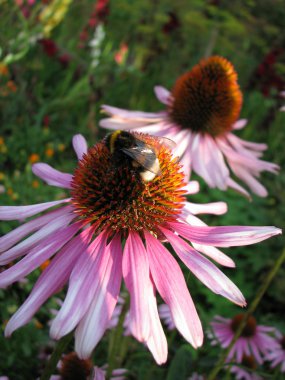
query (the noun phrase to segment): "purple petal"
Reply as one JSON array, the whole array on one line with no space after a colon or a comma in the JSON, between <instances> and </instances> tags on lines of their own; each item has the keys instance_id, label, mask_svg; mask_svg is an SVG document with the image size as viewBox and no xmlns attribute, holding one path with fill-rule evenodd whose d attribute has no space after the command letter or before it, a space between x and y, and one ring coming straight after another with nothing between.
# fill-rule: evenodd
<instances>
[{"instance_id":1,"label":"purple petal","mask_svg":"<svg viewBox=\"0 0 285 380\"><path fill-rule=\"evenodd\" d=\"M264 240L278 234L282 233L281 229L270 226L257 227L245 226L234 226L212 227L204 226L206 227L195 226L191 226L183 223L175 222L173 223L169 223L172 228L182 236L192 242L204 245L211 245L219 247L241 246L246 245L250 245Z\"/></svg>"},{"instance_id":2,"label":"purple petal","mask_svg":"<svg viewBox=\"0 0 285 380\"><path fill-rule=\"evenodd\" d=\"M171 94L167 89L162 86L155 86L154 89L155 94L158 100L162 103L166 105L169 105L170 101Z\"/></svg>"},{"instance_id":3,"label":"purple petal","mask_svg":"<svg viewBox=\"0 0 285 380\"><path fill-rule=\"evenodd\" d=\"M159 113L155 113L136 111L130 111L123 109L106 105L102 105L102 110L111 115L117 117L124 119L132 119L150 122L157 121L161 119Z\"/></svg>"},{"instance_id":4,"label":"purple petal","mask_svg":"<svg viewBox=\"0 0 285 380\"><path fill-rule=\"evenodd\" d=\"M150 284L151 289L149 293L149 303L150 317L151 315L150 322L151 324L150 329L151 333L146 343L148 347L155 359L158 365L164 364L167 360L168 349L167 342L160 320L158 312L154 286L151 282Z\"/></svg>"},{"instance_id":5,"label":"purple petal","mask_svg":"<svg viewBox=\"0 0 285 380\"><path fill-rule=\"evenodd\" d=\"M85 247L71 274L69 284L68 291L61 309L52 323L50 332L51 338L58 339L67 334L75 328L88 309L92 301L97 288L101 280L100 276L100 272L106 268L107 262L107 253L106 242L108 235L106 232L102 232L89 246L85 246Z\"/></svg>"},{"instance_id":6,"label":"purple petal","mask_svg":"<svg viewBox=\"0 0 285 380\"><path fill-rule=\"evenodd\" d=\"M139 235L134 232L130 232L124 248L123 263L123 275L126 286L130 294L130 328L133 335L140 341L145 341L148 339L150 332L150 322L148 309L149 287L146 285L150 282L149 273L149 265L145 248Z\"/></svg>"},{"instance_id":7,"label":"purple petal","mask_svg":"<svg viewBox=\"0 0 285 380\"><path fill-rule=\"evenodd\" d=\"M59 204L69 202L71 198L66 198L68 199L64 199L56 201L43 203L39 204L24 206L0 206L0 220L21 220L29 217L39 213Z\"/></svg>"},{"instance_id":8,"label":"purple petal","mask_svg":"<svg viewBox=\"0 0 285 380\"><path fill-rule=\"evenodd\" d=\"M30 321L33 316L45 301L56 292L61 289L68 280L71 272L73 269L74 265L78 259L78 253L84 249L84 246L88 244L92 236L92 226L73 239L59 252L48 266L43 272L36 283L32 291L27 299L24 303L12 317L7 324L4 335L9 336L17 329Z\"/></svg>"},{"instance_id":9,"label":"purple petal","mask_svg":"<svg viewBox=\"0 0 285 380\"><path fill-rule=\"evenodd\" d=\"M62 248L64 244L66 244L79 229L80 225L76 223L71 225L63 230L58 231L50 237L46 238L45 241L40 244L30 251L24 258L8 269L0 273L0 287L5 287L21 279L31 272L37 268L44 262L49 259L52 255Z\"/></svg>"},{"instance_id":10,"label":"purple petal","mask_svg":"<svg viewBox=\"0 0 285 380\"><path fill-rule=\"evenodd\" d=\"M186 285L181 269L175 260L166 248L155 238L145 230L145 237L150 266L151 274L156 287L164 301L169 305L175 325L185 339L191 343L194 348L201 346L203 341L203 332L200 320Z\"/></svg>"},{"instance_id":11,"label":"purple petal","mask_svg":"<svg viewBox=\"0 0 285 380\"><path fill-rule=\"evenodd\" d=\"M56 217L36 232L27 238L0 255L0 265L5 265L23 255L29 250L36 246L39 243L44 240L49 236L55 232L66 228L69 223L74 219L74 215L69 212L72 209L69 207L65 207L65 213L62 213L60 216Z\"/></svg>"},{"instance_id":12,"label":"purple petal","mask_svg":"<svg viewBox=\"0 0 285 380\"><path fill-rule=\"evenodd\" d=\"M241 119L239 120L233 124L232 128L235 130L239 130L244 128L246 125L248 121L246 120L248 119Z\"/></svg>"},{"instance_id":13,"label":"purple petal","mask_svg":"<svg viewBox=\"0 0 285 380\"><path fill-rule=\"evenodd\" d=\"M88 149L87 143L85 139L81 134L78 134L74 136L72 141L73 145L73 147L79 160L81 160L84 154L86 154Z\"/></svg>"},{"instance_id":14,"label":"purple petal","mask_svg":"<svg viewBox=\"0 0 285 380\"><path fill-rule=\"evenodd\" d=\"M102 265L98 267L98 276L100 280L97 287L88 311L80 322L75 333L75 348L80 358L88 358L108 327L111 318L117 302L119 294L122 278L122 258L121 237L118 235L113 238L105 253L106 265Z\"/></svg>"},{"instance_id":15,"label":"purple petal","mask_svg":"<svg viewBox=\"0 0 285 380\"><path fill-rule=\"evenodd\" d=\"M187 267L191 270L194 275L210 289L215 293L223 296L233 302L241 306L245 306L246 304L245 300L239 289L235 286L233 282L228 279L215 265L196 251L182 239L167 229L161 228L161 230L164 234L172 246L174 250Z\"/></svg>"},{"instance_id":16,"label":"purple petal","mask_svg":"<svg viewBox=\"0 0 285 380\"><path fill-rule=\"evenodd\" d=\"M71 187L72 175L67 173L63 173L53 168L49 165L45 163L37 163L32 166L32 170L34 174L43 180L48 184L54 186L70 189Z\"/></svg>"},{"instance_id":17,"label":"purple petal","mask_svg":"<svg viewBox=\"0 0 285 380\"><path fill-rule=\"evenodd\" d=\"M50 212L44 215L34 219L16 228L0 238L0 252L5 251L11 247L27 235L34 232L38 230L45 225L59 216L66 213L66 207L63 207L56 210ZM1 254L0 257L1 259Z\"/></svg>"}]
</instances>

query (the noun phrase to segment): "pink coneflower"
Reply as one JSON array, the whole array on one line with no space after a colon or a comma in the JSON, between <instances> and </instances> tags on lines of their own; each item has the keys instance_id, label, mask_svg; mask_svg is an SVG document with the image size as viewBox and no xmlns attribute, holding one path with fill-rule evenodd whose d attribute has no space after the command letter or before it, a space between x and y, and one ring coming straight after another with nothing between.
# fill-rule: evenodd
<instances>
[{"instance_id":1,"label":"pink coneflower","mask_svg":"<svg viewBox=\"0 0 285 380\"><path fill-rule=\"evenodd\" d=\"M233 132L244 127L247 121L243 119L238 120L242 103L242 95L237 82L237 75L231 63L224 58L217 56L203 60L190 71L178 78L171 92L160 86L155 87L155 92L159 101L166 105L166 110L158 113L151 113L135 111L129 111L105 105L102 109L112 117L101 120L100 126L110 129L130 129L170 138L177 142L177 147L174 153L181 157L181 161L184 165L185 174L188 178L192 170L204 179L210 187L224 190L230 187L249 197L248 192L231 178L231 172L245 183L256 194L263 197L267 195L267 191L257 179L262 171L277 172L279 167L275 164L260 160L263 151L267 148L266 144L260 144L243 140L236 136Z\"/></svg>"},{"instance_id":2,"label":"pink coneflower","mask_svg":"<svg viewBox=\"0 0 285 380\"><path fill-rule=\"evenodd\" d=\"M211 227L204 225L191 211L197 212L197 206L186 201L185 195L193 190L193 185L186 185L180 164L163 143L149 135L136 134L135 136L152 149L160 165L160 172L150 182L143 181L140 170L123 152L112 153L105 139L88 149L85 139L81 135L74 136L73 145L79 161L73 175L61 172L44 163L33 164L33 172L50 185L68 189L71 194L70 198L27 206L4 206L0 208L0 220L23 220L40 213L45 213L23 224L0 239L0 264L4 265L20 258L18 262L0 274L0 287L6 287L31 273L48 259L53 259L40 276L28 298L10 320L5 328L5 335L9 336L18 328L28 322L46 300L68 283L67 295L51 326L51 338L58 339L75 329L75 350L81 359L88 358L108 327L119 295L122 278L130 295L129 327L134 337L146 344L159 365L167 360L167 342L159 318L156 300L156 290L170 308L175 325L185 339L195 347L199 347L203 341L202 326L179 265L161 241L168 241L178 256L193 273L199 279L214 292L223 296L241 306L245 305L244 297L236 286L208 259L198 251L223 265L234 266L234 262L215 247L239 246L256 243L282 232L274 227L243 227L239 226ZM187 241L193 243L194 249Z\"/></svg>"},{"instance_id":3,"label":"pink coneflower","mask_svg":"<svg viewBox=\"0 0 285 380\"><path fill-rule=\"evenodd\" d=\"M270 352L266 355L265 360L270 361L271 363L271 367L274 368L280 365L280 371L284 373L285 371L285 336L283 335L278 331L277 330L275 334L276 336L276 346L272 349L270 349Z\"/></svg>"},{"instance_id":4,"label":"pink coneflower","mask_svg":"<svg viewBox=\"0 0 285 380\"><path fill-rule=\"evenodd\" d=\"M263 363L263 356L268 353L270 349L274 348L276 345L274 338L268 334L276 332L273 327L257 325L256 320L253 316L250 316L240 336L234 345L228 356L228 361L234 361L238 363L242 363L243 356L253 356L256 361L260 364ZM232 319L228 319L218 316L216 316L211 324L214 337L214 344L218 342L222 348L228 347L232 340L243 318L243 314L239 314Z\"/></svg>"},{"instance_id":5,"label":"pink coneflower","mask_svg":"<svg viewBox=\"0 0 285 380\"><path fill-rule=\"evenodd\" d=\"M262 380L262 378L258 374L254 373L254 369L255 371L257 367L256 361L255 361L253 356L250 356L244 355L241 362L241 366L235 366L235 365L230 368L230 372L234 374L235 374L235 378L238 380Z\"/></svg>"}]
</instances>

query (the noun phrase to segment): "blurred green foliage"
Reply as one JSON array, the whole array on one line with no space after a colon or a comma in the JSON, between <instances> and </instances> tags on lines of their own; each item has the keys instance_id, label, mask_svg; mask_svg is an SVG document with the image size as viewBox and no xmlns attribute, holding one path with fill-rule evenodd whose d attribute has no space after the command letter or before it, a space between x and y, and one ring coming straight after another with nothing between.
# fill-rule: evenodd
<instances>
[{"instance_id":1,"label":"blurred green foliage","mask_svg":"<svg viewBox=\"0 0 285 380\"><path fill-rule=\"evenodd\" d=\"M227 201L230 210L225 216L201 218L211 225L284 225L285 205L285 177L283 169L285 162L285 113L278 112L282 102L279 92L285 84L285 37L284 30L285 8L284 0L203 1L199 0L155 0L134 1L126 0L101 1L103 11L97 12L94 25L90 26L90 18L96 10L94 1L71 1L61 19L48 35L44 35L46 25L41 19L42 10L53 2L37 2L26 11L14 2L1 0L0 44L0 184L6 191L0 195L2 205L30 204L52 200L66 196L62 190L47 186L33 176L30 165L37 160L46 162L63 171L72 171L77 161L71 147L72 135L82 133L91 145L106 134L98 126L101 104L151 111L161 110L161 106L153 95L153 86L159 84L171 89L178 75L189 69L203 57L218 53L232 61L239 75L239 81L244 94L244 102L241 116L249 119L248 127L237 133L243 138L269 144L265 159L281 165L280 176L264 175L263 180L270 194L266 199L253 198L252 204L232 191L224 192L208 189L199 177L201 192L192 198L193 202ZM176 370L180 372L182 380L193 371L207 372L216 360L219 350L210 347L208 340L204 348L196 352L174 332L169 336L170 350L168 363L159 369L145 348L133 340L129 342L129 353L123 364L130 369L131 379L174 379ZM9 341L0 336L0 373L16 380L35 378L40 368L38 356L40 346L47 345L49 310L48 304L37 316L33 323L17 332ZM254 246L224 250L236 261L237 268L223 270L239 287L250 303L266 273L276 259L285 241L281 237ZM206 329L213 316L219 314L229 317L239 312L238 308L222 298L210 292L185 269L185 277ZM281 270L256 312L258 322L279 327L285 332L284 313L285 278ZM8 290L0 292L1 321L6 321L26 297L38 273L31 275L27 284L11 286ZM95 352L96 364L104 364L108 333ZM97 46L90 46L99 24L103 27L103 35ZM18 223L1 223L0 232L4 234ZM36 321L43 327L38 330Z\"/></svg>"}]
</instances>

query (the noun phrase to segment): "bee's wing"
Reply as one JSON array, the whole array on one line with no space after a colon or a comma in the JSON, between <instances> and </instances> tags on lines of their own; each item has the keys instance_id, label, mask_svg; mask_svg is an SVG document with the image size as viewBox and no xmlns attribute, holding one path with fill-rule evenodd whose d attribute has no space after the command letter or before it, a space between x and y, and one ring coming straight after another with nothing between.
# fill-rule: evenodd
<instances>
[{"instance_id":1,"label":"bee's wing","mask_svg":"<svg viewBox=\"0 0 285 380\"><path fill-rule=\"evenodd\" d=\"M124 153L130 157L138 163L144 168L155 174L159 174L159 166L154 166L154 162L155 163L157 159L156 155L153 150L146 146L138 146L134 147L128 148L123 148L121 149Z\"/></svg>"},{"instance_id":2,"label":"bee's wing","mask_svg":"<svg viewBox=\"0 0 285 380\"><path fill-rule=\"evenodd\" d=\"M160 137L156 136L155 138L159 143L164 145L171 150L175 148L177 144L172 140L168 138L164 137ZM153 135L152 137L154 137Z\"/></svg>"}]
</instances>

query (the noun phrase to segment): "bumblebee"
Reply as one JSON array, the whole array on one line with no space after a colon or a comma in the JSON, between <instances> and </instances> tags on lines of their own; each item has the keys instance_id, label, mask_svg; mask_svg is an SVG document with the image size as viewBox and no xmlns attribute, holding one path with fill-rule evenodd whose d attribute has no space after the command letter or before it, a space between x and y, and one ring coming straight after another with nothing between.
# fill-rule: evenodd
<instances>
[{"instance_id":1,"label":"bumblebee","mask_svg":"<svg viewBox=\"0 0 285 380\"><path fill-rule=\"evenodd\" d=\"M137 170L143 182L148 182L153 180L156 176L160 174L160 165L154 148L133 134L126 131L118 130L112 133L111 133L105 138L105 142L113 157L113 159L116 163L118 165L128 162L131 166L133 168ZM168 139L161 138L156 137L160 142L165 143L165 140L173 142ZM168 142L167 145L173 145Z\"/></svg>"}]
</instances>

